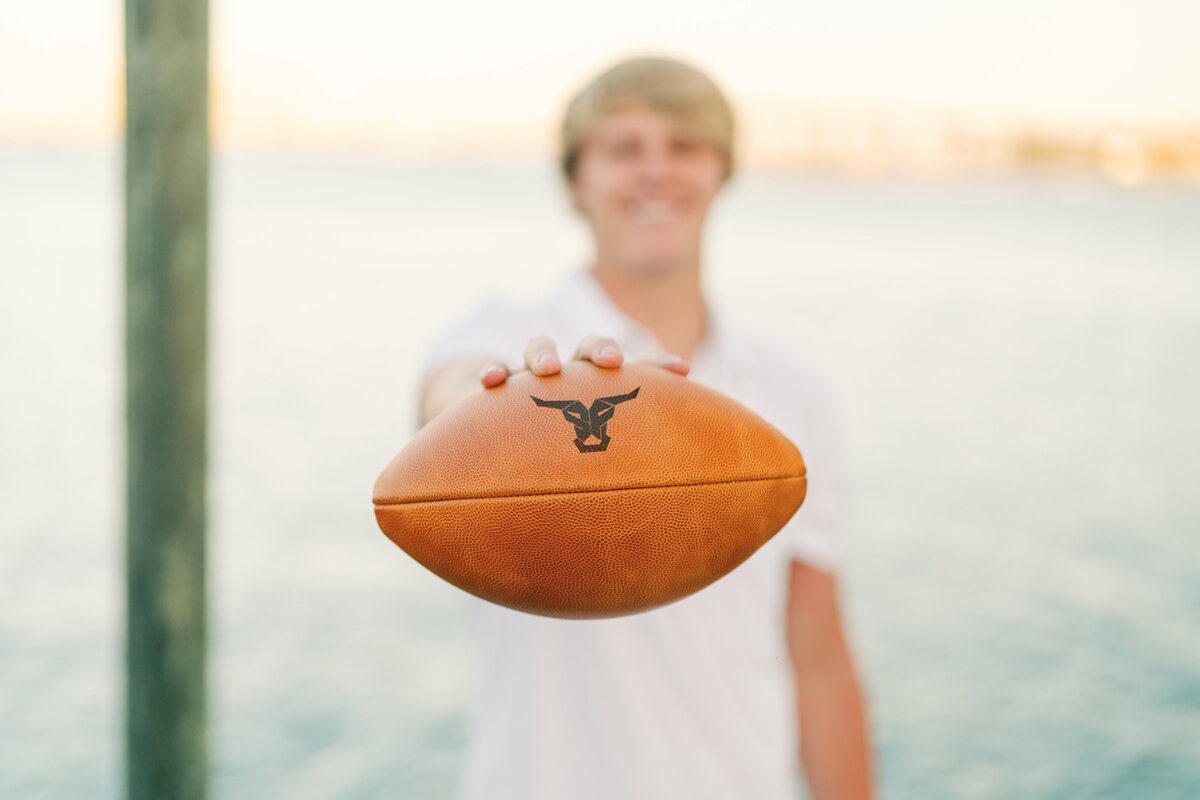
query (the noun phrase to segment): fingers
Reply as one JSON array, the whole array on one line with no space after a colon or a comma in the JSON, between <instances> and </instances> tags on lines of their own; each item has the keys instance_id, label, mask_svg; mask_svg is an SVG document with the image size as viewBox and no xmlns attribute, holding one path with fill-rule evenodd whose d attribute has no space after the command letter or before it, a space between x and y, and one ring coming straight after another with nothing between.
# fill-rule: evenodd
<instances>
[{"instance_id":1,"label":"fingers","mask_svg":"<svg viewBox=\"0 0 1200 800\"><path fill-rule=\"evenodd\" d=\"M600 367L619 367L624 360L624 356L616 342L611 338L592 334L582 339L573 356L573 360L588 360Z\"/></svg>"},{"instance_id":2,"label":"fingers","mask_svg":"<svg viewBox=\"0 0 1200 800\"><path fill-rule=\"evenodd\" d=\"M555 374L560 371L561 365L553 340L545 336L539 336L529 341L524 352L525 367L536 375L543 376ZM511 374L509 367L502 361L497 360L486 363L479 374L481 384L486 388L493 388L504 383Z\"/></svg>"},{"instance_id":3,"label":"fingers","mask_svg":"<svg viewBox=\"0 0 1200 800\"><path fill-rule=\"evenodd\" d=\"M482 385L486 388L493 388L505 382L510 373L507 365L500 361L495 361L485 365L480 374L480 378Z\"/></svg>"},{"instance_id":4,"label":"fingers","mask_svg":"<svg viewBox=\"0 0 1200 800\"><path fill-rule=\"evenodd\" d=\"M571 360L587 360L598 366L612 368L618 367L624 362L624 355L614 339L594 334L584 337L575 352ZM561 371L562 363L553 340L545 335L530 340L524 351L525 367L538 376L548 376L557 374ZM512 372L503 361L492 361L484 365L480 374L480 382L486 388L493 388L504 383ZM686 360L671 354L666 354L645 362L686 377L690 371L690 365Z\"/></svg>"},{"instance_id":5,"label":"fingers","mask_svg":"<svg viewBox=\"0 0 1200 800\"><path fill-rule=\"evenodd\" d=\"M536 376L546 376L556 374L561 370L561 362L558 356L554 341L547 336L538 336L531 340L525 348L525 366Z\"/></svg>"},{"instance_id":6,"label":"fingers","mask_svg":"<svg viewBox=\"0 0 1200 800\"><path fill-rule=\"evenodd\" d=\"M665 354L647 363L649 363L680 375L687 376L690 371L690 364L685 360L677 356L670 354Z\"/></svg>"}]
</instances>

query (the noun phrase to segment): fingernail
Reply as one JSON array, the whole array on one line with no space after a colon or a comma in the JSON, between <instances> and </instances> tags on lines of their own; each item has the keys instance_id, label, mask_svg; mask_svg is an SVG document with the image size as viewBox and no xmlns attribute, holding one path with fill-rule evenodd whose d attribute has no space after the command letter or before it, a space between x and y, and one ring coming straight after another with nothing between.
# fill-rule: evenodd
<instances>
[{"instance_id":1,"label":"fingernail","mask_svg":"<svg viewBox=\"0 0 1200 800\"><path fill-rule=\"evenodd\" d=\"M619 350L614 345L606 345L600 349L599 356L610 358L614 358L619 356L620 354Z\"/></svg>"},{"instance_id":2,"label":"fingernail","mask_svg":"<svg viewBox=\"0 0 1200 800\"><path fill-rule=\"evenodd\" d=\"M556 361L556 359L554 355L550 353L544 353L539 355L535 362L538 367L546 366Z\"/></svg>"}]
</instances>

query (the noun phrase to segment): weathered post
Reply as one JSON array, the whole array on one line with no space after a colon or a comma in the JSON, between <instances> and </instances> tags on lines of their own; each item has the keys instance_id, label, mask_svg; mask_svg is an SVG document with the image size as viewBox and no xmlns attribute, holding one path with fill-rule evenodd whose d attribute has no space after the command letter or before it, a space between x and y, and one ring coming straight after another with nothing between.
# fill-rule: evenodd
<instances>
[{"instance_id":1,"label":"weathered post","mask_svg":"<svg viewBox=\"0 0 1200 800\"><path fill-rule=\"evenodd\" d=\"M127 596L126 795L131 800L204 798L207 784L205 538L206 498L207 266L209 159L207 89L207 0L126 0L126 124L125 157L127 512Z\"/></svg>"}]
</instances>

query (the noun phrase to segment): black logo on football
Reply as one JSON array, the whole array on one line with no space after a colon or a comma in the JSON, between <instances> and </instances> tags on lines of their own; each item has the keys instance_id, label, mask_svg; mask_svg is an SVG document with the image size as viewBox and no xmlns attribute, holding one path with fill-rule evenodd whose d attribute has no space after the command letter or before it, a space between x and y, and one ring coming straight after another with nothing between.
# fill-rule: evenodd
<instances>
[{"instance_id":1,"label":"black logo on football","mask_svg":"<svg viewBox=\"0 0 1200 800\"><path fill-rule=\"evenodd\" d=\"M573 425L576 431L575 444L580 453L605 451L611 439L606 430L607 424L613 416L616 405L637 398L640 387L625 395L601 398L594 400L589 409L578 400L549 401L530 396L538 406L561 409L566 420ZM599 442L591 444L586 443L593 438Z\"/></svg>"}]
</instances>

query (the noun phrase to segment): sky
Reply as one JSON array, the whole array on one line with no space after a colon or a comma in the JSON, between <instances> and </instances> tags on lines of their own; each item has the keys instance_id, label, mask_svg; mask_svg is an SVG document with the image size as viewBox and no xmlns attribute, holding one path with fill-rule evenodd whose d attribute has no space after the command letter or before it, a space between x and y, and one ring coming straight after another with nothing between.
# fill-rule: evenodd
<instances>
[{"instance_id":1,"label":"sky","mask_svg":"<svg viewBox=\"0 0 1200 800\"><path fill-rule=\"evenodd\" d=\"M1200 8L1196 0L1007 0L911 0L895 2L773 0L664 2L609 0L602 4L571 4L546 0L452 2L261 0L213 0L210 5L214 139L219 147L378 147L403 151L487 148L489 139L536 151L549 146L564 99L590 76L620 56L653 52L682 57L708 70L726 88L743 116L754 119L815 103L946 112L1046 125L1170 128L1200 125ZM0 1L0 142L90 143L115 141L121 132L123 4L109 0Z\"/></svg>"}]
</instances>

